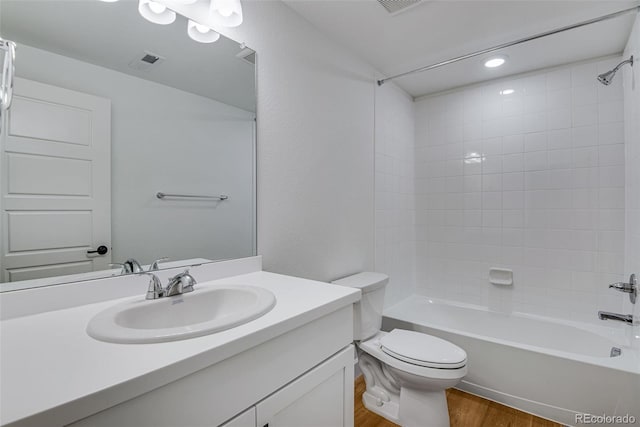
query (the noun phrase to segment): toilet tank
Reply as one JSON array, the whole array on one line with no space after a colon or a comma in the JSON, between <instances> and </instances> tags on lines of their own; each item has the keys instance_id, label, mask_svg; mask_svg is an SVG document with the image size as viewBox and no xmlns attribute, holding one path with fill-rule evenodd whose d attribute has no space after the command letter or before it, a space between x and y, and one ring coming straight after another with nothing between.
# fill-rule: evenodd
<instances>
[{"instance_id":1,"label":"toilet tank","mask_svg":"<svg viewBox=\"0 0 640 427\"><path fill-rule=\"evenodd\" d=\"M358 341L366 340L376 334L381 328L385 287L389 280L388 276L380 273L370 272L363 272L331 282L337 285L360 289L362 293L361 301L354 304L354 339Z\"/></svg>"}]
</instances>

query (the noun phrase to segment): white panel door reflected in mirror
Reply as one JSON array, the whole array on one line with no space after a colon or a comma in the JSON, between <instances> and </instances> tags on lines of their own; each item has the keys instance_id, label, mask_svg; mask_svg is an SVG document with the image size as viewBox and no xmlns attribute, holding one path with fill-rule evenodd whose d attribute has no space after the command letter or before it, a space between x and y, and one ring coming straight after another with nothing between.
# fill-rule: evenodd
<instances>
[{"instance_id":1,"label":"white panel door reflected in mirror","mask_svg":"<svg viewBox=\"0 0 640 427\"><path fill-rule=\"evenodd\" d=\"M4 0L0 6L2 37L17 42L14 105L2 120L0 177L2 223L0 241L0 291L116 275L126 270L118 264L134 258L146 269L158 258L169 257L158 265L170 267L255 255L255 60L240 43L221 36L215 43L197 43L188 36L181 16L172 26L153 25L139 15L135 2ZM156 197L157 193L211 196L227 195L228 199ZM152 64L144 58L157 58Z\"/></svg>"}]
</instances>

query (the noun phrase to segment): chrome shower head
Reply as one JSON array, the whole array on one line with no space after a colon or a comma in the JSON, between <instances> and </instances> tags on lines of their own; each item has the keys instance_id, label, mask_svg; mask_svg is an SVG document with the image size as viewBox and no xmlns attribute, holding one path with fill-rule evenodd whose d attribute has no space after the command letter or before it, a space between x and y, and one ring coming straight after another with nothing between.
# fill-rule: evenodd
<instances>
[{"instance_id":1,"label":"chrome shower head","mask_svg":"<svg viewBox=\"0 0 640 427\"><path fill-rule=\"evenodd\" d=\"M619 64L613 69L609 71L599 75L597 78L599 82L605 85L610 85L615 75L619 68L628 63L633 67L634 58L632 55L629 59L624 61Z\"/></svg>"},{"instance_id":2,"label":"chrome shower head","mask_svg":"<svg viewBox=\"0 0 640 427\"><path fill-rule=\"evenodd\" d=\"M607 72L599 75L597 78L599 82L607 86L611 84L612 80L615 75L616 72L613 70L611 70Z\"/></svg>"}]
</instances>

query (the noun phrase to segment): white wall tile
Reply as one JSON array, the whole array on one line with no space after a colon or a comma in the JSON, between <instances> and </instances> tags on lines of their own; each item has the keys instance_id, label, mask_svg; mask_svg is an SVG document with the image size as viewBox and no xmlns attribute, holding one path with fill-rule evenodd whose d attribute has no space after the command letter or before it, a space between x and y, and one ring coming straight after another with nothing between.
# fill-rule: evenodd
<instances>
[{"instance_id":1,"label":"white wall tile","mask_svg":"<svg viewBox=\"0 0 640 427\"><path fill-rule=\"evenodd\" d=\"M548 91L567 90L571 88L571 71L566 68L555 70L547 73L547 87Z\"/></svg>"},{"instance_id":2,"label":"white wall tile","mask_svg":"<svg viewBox=\"0 0 640 427\"><path fill-rule=\"evenodd\" d=\"M572 123L573 127L587 126L598 122L598 104L588 104L586 105L575 106L572 111Z\"/></svg>"},{"instance_id":3,"label":"white wall tile","mask_svg":"<svg viewBox=\"0 0 640 427\"><path fill-rule=\"evenodd\" d=\"M538 151L534 152L529 152L524 154L524 170L527 171L546 170L548 166L547 157L548 154L547 151Z\"/></svg>"},{"instance_id":4,"label":"white wall tile","mask_svg":"<svg viewBox=\"0 0 640 427\"><path fill-rule=\"evenodd\" d=\"M547 112L547 130L553 130L566 129L572 127L572 110L569 108L563 108L552 110Z\"/></svg>"},{"instance_id":5,"label":"white wall tile","mask_svg":"<svg viewBox=\"0 0 640 427\"><path fill-rule=\"evenodd\" d=\"M535 133L529 133L524 136L524 152L541 151L547 151L547 132L537 132Z\"/></svg>"},{"instance_id":6,"label":"white wall tile","mask_svg":"<svg viewBox=\"0 0 640 427\"><path fill-rule=\"evenodd\" d=\"M563 169L572 167L572 151L568 149L561 149L559 150L552 150L548 152L548 165L549 169Z\"/></svg>"},{"instance_id":7,"label":"white wall tile","mask_svg":"<svg viewBox=\"0 0 640 427\"><path fill-rule=\"evenodd\" d=\"M549 150L571 148L572 144L572 134L571 129L560 129L556 130L548 131L548 136L547 141Z\"/></svg>"},{"instance_id":8,"label":"white wall tile","mask_svg":"<svg viewBox=\"0 0 640 427\"><path fill-rule=\"evenodd\" d=\"M522 172L524 169L524 158L523 154L520 153L516 154L502 155L502 168L503 173L518 172Z\"/></svg>"},{"instance_id":9,"label":"white wall tile","mask_svg":"<svg viewBox=\"0 0 640 427\"><path fill-rule=\"evenodd\" d=\"M462 177L446 177L447 172L462 175L462 134L447 127L434 128L420 125L429 121L415 121L414 108L420 106L413 103L411 98L393 84L377 88L375 160L375 270L390 275L385 304L392 304L414 293L417 270L415 266L416 240L427 240L427 227L415 224L444 223L444 215L427 217L423 211L415 213L414 209L431 205L433 201L427 203L423 195L437 190L441 196L446 191L454 193L463 189ZM449 216L449 222L463 221L461 212ZM435 115L434 105L429 105L423 110ZM448 145L435 145L440 142L451 141ZM415 175L415 168L421 173ZM444 205L444 199L438 200Z\"/></svg>"},{"instance_id":10,"label":"white wall tile","mask_svg":"<svg viewBox=\"0 0 640 427\"><path fill-rule=\"evenodd\" d=\"M611 309L621 309L621 299L606 293L606 282L622 272L622 247L625 225L625 158L622 83L605 87L598 84L595 77L610 62L596 60L532 74L522 79L493 82L453 92L444 97L429 98L416 102L416 122L438 123L443 117L436 107L456 100L464 104L446 118L462 132L461 141L433 131L433 140L415 146L446 146L418 154L420 161L415 163L416 195L416 223L425 225L416 229L416 237L426 246L416 246L416 291L427 295L483 304L492 309L506 310L515 309L532 313L598 323L595 311L605 306ZM500 290L487 285L488 269L494 265L506 266L517 272L514 286L509 292L512 305L500 303ZM454 176L448 173L447 157L462 161ZM508 84L518 89L513 97L501 97L498 91ZM421 199L419 195L423 188L428 189L427 198ZM438 172L422 171L427 167ZM420 182L423 175L428 183Z\"/></svg>"}]
</instances>

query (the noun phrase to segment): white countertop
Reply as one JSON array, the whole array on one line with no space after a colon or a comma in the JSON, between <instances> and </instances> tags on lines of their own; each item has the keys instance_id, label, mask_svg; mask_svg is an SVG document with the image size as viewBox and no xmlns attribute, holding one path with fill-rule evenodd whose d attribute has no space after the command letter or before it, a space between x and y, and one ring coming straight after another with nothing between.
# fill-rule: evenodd
<instances>
[{"instance_id":1,"label":"white countertop","mask_svg":"<svg viewBox=\"0 0 640 427\"><path fill-rule=\"evenodd\" d=\"M115 304L132 299L144 299L144 295L117 299L0 321L0 424L4 426L22 420L25 425L63 425L125 401L207 367L359 300L360 290L260 271L197 284L196 289L219 284L246 284L264 287L276 295L277 305L262 317L243 325L211 335L174 342L147 344L116 344L97 341L86 334L87 323L97 313Z\"/></svg>"}]
</instances>

